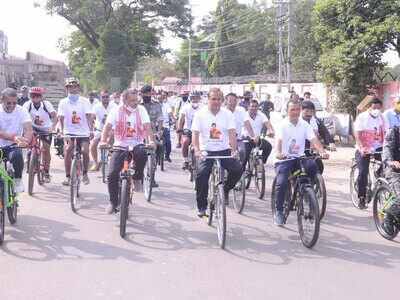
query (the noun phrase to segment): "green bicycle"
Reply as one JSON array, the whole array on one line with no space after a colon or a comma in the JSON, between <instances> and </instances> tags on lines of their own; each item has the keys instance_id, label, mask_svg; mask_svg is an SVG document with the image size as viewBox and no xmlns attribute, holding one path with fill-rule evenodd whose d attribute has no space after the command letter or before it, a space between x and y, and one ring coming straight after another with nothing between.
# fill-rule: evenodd
<instances>
[{"instance_id":1,"label":"green bicycle","mask_svg":"<svg viewBox=\"0 0 400 300\"><path fill-rule=\"evenodd\" d=\"M4 156L4 152L12 149L21 148L17 146L9 146L0 148L0 200L0 244L2 244L4 240L5 226L5 215L7 210L8 218L11 224L15 224L17 220L18 202L18 194L16 191L14 179L14 172L13 168L11 164L8 160L6 156Z\"/></svg>"}]
</instances>

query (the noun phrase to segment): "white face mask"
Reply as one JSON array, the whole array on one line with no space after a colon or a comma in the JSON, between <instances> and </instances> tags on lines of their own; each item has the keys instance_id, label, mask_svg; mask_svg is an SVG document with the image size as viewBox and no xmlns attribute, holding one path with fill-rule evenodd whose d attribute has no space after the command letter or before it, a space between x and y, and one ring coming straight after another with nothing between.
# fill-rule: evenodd
<instances>
[{"instance_id":1,"label":"white face mask","mask_svg":"<svg viewBox=\"0 0 400 300\"><path fill-rule=\"evenodd\" d=\"M192 103L192 107L195 109L197 109L199 105L199 103Z\"/></svg>"},{"instance_id":2,"label":"white face mask","mask_svg":"<svg viewBox=\"0 0 400 300\"><path fill-rule=\"evenodd\" d=\"M380 111L379 109L374 109L370 111L371 116L375 117L375 118L379 115Z\"/></svg>"},{"instance_id":3,"label":"white face mask","mask_svg":"<svg viewBox=\"0 0 400 300\"><path fill-rule=\"evenodd\" d=\"M127 105L125 105L126 109L131 113L133 113L136 109L137 108L133 108Z\"/></svg>"}]
</instances>

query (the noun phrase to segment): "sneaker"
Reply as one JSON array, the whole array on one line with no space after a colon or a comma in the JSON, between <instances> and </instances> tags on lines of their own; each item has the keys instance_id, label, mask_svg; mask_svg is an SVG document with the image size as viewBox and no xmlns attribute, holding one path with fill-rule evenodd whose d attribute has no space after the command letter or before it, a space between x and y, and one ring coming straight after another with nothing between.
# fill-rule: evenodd
<instances>
[{"instance_id":1,"label":"sneaker","mask_svg":"<svg viewBox=\"0 0 400 300\"><path fill-rule=\"evenodd\" d=\"M383 228L387 234L391 236L394 235L394 231L393 216L390 214L386 213L386 214L383 218Z\"/></svg>"},{"instance_id":2,"label":"sneaker","mask_svg":"<svg viewBox=\"0 0 400 300\"><path fill-rule=\"evenodd\" d=\"M44 175L44 182L46 183L50 183L51 179L50 180L50 176L48 172L45 172Z\"/></svg>"},{"instance_id":3,"label":"sneaker","mask_svg":"<svg viewBox=\"0 0 400 300\"><path fill-rule=\"evenodd\" d=\"M154 188L158 188L159 186L154 180L152 183L152 187Z\"/></svg>"},{"instance_id":4,"label":"sneaker","mask_svg":"<svg viewBox=\"0 0 400 300\"><path fill-rule=\"evenodd\" d=\"M177 149L181 148L182 146L179 142L176 146Z\"/></svg>"},{"instance_id":5,"label":"sneaker","mask_svg":"<svg viewBox=\"0 0 400 300\"><path fill-rule=\"evenodd\" d=\"M69 186L70 184L70 178L68 175L66 178L62 183L64 186Z\"/></svg>"},{"instance_id":6,"label":"sneaker","mask_svg":"<svg viewBox=\"0 0 400 300\"><path fill-rule=\"evenodd\" d=\"M360 210L363 210L367 208L365 201L365 197L364 196L360 196L359 198L359 202L358 207Z\"/></svg>"},{"instance_id":7,"label":"sneaker","mask_svg":"<svg viewBox=\"0 0 400 300\"><path fill-rule=\"evenodd\" d=\"M278 211L275 213L274 220L274 224L279 226L283 226L285 222L284 221L284 217L282 212Z\"/></svg>"},{"instance_id":8,"label":"sneaker","mask_svg":"<svg viewBox=\"0 0 400 300\"><path fill-rule=\"evenodd\" d=\"M110 214L110 215L116 212L116 210L115 206L110 203L110 204L107 205L106 210L105 209L106 214Z\"/></svg>"},{"instance_id":9,"label":"sneaker","mask_svg":"<svg viewBox=\"0 0 400 300\"><path fill-rule=\"evenodd\" d=\"M97 171L98 171L100 167L99 163L94 163L91 169L89 170L94 172Z\"/></svg>"},{"instance_id":10,"label":"sneaker","mask_svg":"<svg viewBox=\"0 0 400 300\"><path fill-rule=\"evenodd\" d=\"M86 185L87 185L91 182L90 181L88 177L88 175L86 172L84 175L83 173L82 182Z\"/></svg>"},{"instance_id":11,"label":"sneaker","mask_svg":"<svg viewBox=\"0 0 400 300\"><path fill-rule=\"evenodd\" d=\"M230 205L229 204L229 191L224 191L224 201L226 206Z\"/></svg>"},{"instance_id":12,"label":"sneaker","mask_svg":"<svg viewBox=\"0 0 400 300\"><path fill-rule=\"evenodd\" d=\"M170 163L173 161L169 158L171 157L166 157L165 160Z\"/></svg>"},{"instance_id":13,"label":"sneaker","mask_svg":"<svg viewBox=\"0 0 400 300\"><path fill-rule=\"evenodd\" d=\"M188 170L189 166L189 163L188 162L184 162L182 166L183 171L184 170Z\"/></svg>"},{"instance_id":14,"label":"sneaker","mask_svg":"<svg viewBox=\"0 0 400 300\"><path fill-rule=\"evenodd\" d=\"M15 179L15 187L17 192L20 193L24 192L24 186L22 180L23 179L18 178L20 179Z\"/></svg>"},{"instance_id":15,"label":"sneaker","mask_svg":"<svg viewBox=\"0 0 400 300\"><path fill-rule=\"evenodd\" d=\"M199 209L198 212L198 214L197 214L199 218L202 218L207 216L206 211L206 209Z\"/></svg>"}]
</instances>

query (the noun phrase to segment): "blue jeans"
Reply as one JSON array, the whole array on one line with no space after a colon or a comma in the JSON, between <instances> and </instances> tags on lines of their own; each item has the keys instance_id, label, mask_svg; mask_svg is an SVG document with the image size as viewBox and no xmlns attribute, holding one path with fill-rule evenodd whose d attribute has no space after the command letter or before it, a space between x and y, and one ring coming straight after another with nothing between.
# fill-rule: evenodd
<instances>
[{"instance_id":1,"label":"blue jeans","mask_svg":"<svg viewBox=\"0 0 400 300\"><path fill-rule=\"evenodd\" d=\"M17 148L17 149L4 150L4 157L6 157L10 161L13 166L14 170L14 178L19 179L21 179L24 165L22 150Z\"/></svg>"},{"instance_id":2,"label":"blue jeans","mask_svg":"<svg viewBox=\"0 0 400 300\"><path fill-rule=\"evenodd\" d=\"M286 191L288 190L289 182L288 178L294 171L300 167L298 158L292 160L284 161L276 163L275 164L276 181L275 192L275 198L276 210L282 212ZM310 178L314 178L317 172L317 165L312 159L308 159L304 161L305 171Z\"/></svg>"},{"instance_id":3,"label":"blue jeans","mask_svg":"<svg viewBox=\"0 0 400 300\"><path fill-rule=\"evenodd\" d=\"M170 129L168 128L163 128L163 137L165 153L165 155L168 159L170 157L171 149L171 144Z\"/></svg>"}]
</instances>

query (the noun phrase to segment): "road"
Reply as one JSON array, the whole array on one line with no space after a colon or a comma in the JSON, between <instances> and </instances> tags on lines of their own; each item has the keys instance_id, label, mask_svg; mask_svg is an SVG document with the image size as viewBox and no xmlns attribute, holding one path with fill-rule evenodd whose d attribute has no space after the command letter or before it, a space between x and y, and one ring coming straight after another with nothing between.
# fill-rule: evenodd
<instances>
[{"instance_id":1,"label":"road","mask_svg":"<svg viewBox=\"0 0 400 300\"><path fill-rule=\"evenodd\" d=\"M180 169L181 163L177 150L175 150L172 164L168 164L164 173L158 172L157 177L160 187L154 191L153 202L147 203L139 193L129 220L126 240L120 238L118 222L115 216L106 215L104 211L107 204L107 187L102 183L98 173L90 173L91 184L82 188L84 205L76 215L70 210L68 188L61 186L63 175L62 160L53 157L52 183L36 189L34 196L22 195L20 203L20 215L16 226L6 225L6 240L0 250L0 297L7 300L20 299L147 299L219 299L297 299L384 299L388 297L395 299L398 295L397 287L400 276L400 239L391 242L383 239L376 233L370 207L366 212L355 209L348 198L348 166L328 164L325 175L328 192L328 207L317 245L311 250L304 247L298 238L296 218L292 215L283 229L272 225L269 194L273 171L269 166L267 182L268 193L264 201L255 199L254 187L247 194L247 202L242 216L228 208L228 232L225 250L219 249L215 229L196 217L194 195L186 173Z\"/></svg>"}]
</instances>

